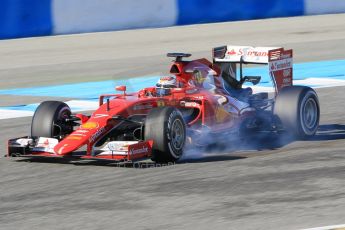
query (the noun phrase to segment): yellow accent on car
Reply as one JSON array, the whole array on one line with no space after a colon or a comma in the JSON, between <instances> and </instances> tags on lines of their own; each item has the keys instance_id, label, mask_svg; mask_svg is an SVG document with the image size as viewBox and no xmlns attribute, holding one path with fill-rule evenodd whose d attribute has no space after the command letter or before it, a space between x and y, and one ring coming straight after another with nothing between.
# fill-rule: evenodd
<instances>
[{"instance_id":1,"label":"yellow accent on car","mask_svg":"<svg viewBox=\"0 0 345 230\"><path fill-rule=\"evenodd\" d=\"M82 128L87 129L94 129L99 127L97 126L99 126L97 122L86 122L86 123L81 125Z\"/></svg>"},{"instance_id":2,"label":"yellow accent on car","mask_svg":"<svg viewBox=\"0 0 345 230\"><path fill-rule=\"evenodd\" d=\"M228 117L229 117L230 114L223 108L225 107L219 106L218 106L216 110L216 119L217 123L221 123L222 122Z\"/></svg>"}]
</instances>

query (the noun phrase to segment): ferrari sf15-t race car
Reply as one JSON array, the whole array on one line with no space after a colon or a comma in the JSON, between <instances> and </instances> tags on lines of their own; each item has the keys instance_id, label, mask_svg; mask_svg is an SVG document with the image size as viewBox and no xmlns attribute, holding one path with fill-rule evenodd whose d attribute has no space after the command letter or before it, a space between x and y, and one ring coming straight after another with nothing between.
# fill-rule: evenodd
<instances>
[{"instance_id":1,"label":"ferrari sf15-t race car","mask_svg":"<svg viewBox=\"0 0 345 230\"><path fill-rule=\"evenodd\" d=\"M116 86L117 94L99 96L99 108L89 116L82 114L74 114L66 103L58 101L44 101L39 105L34 114L31 126L31 135L8 140L8 157L50 157L126 161L132 161L150 158L157 163L176 162L183 156L184 150L187 146L201 146L208 144L206 140L229 142L230 136L263 131L276 132L287 131L298 139L303 139L313 136L318 129L320 112L317 94L313 89L305 86L293 86L293 51L274 47L224 46L212 49L213 58L212 63L206 59L185 60L192 55L184 53L170 53L166 56L174 58L169 75L161 78L157 84L134 93L126 93L126 86ZM243 64L266 64L274 86L274 93L253 93L251 89L242 87L245 82L255 84L260 81L261 76L243 76Z\"/></svg>"}]
</instances>

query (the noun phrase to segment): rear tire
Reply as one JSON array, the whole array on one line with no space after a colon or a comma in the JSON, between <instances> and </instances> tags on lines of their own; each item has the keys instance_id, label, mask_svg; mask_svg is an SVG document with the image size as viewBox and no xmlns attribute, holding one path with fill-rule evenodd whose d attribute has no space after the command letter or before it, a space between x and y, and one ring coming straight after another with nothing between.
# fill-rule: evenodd
<instances>
[{"instance_id":1,"label":"rear tire","mask_svg":"<svg viewBox=\"0 0 345 230\"><path fill-rule=\"evenodd\" d=\"M145 121L145 140L153 140L152 156L152 160L158 163L163 163L174 162L178 160L182 157L186 136L186 126L181 113L176 109L172 107L159 107L151 110L148 114Z\"/></svg>"},{"instance_id":2,"label":"rear tire","mask_svg":"<svg viewBox=\"0 0 345 230\"><path fill-rule=\"evenodd\" d=\"M312 88L303 86L290 86L282 89L277 96L274 107L274 115L278 117L284 128L294 135L297 139L305 139L314 135L318 129L320 116L320 108L318 98L316 92Z\"/></svg>"},{"instance_id":3,"label":"rear tire","mask_svg":"<svg viewBox=\"0 0 345 230\"><path fill-rule=\"evenodd\" d=\"M31 136L36 137L49 137L47 138L55 137L72 132L73 127L65 124L64 120L71 116L71 110L69 106L63 102L57 101L43 101L37 108L33 116L31 127Z\"/></svg>"}]
</instances>

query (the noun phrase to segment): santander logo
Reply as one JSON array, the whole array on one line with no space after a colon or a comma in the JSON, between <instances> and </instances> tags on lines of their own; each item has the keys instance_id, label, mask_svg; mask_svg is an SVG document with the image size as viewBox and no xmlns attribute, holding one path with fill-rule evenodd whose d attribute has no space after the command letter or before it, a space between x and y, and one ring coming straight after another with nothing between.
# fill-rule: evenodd
<instances>
[{"instance_id":1,"label":"santander logo","mask_svg":"<svg viewBox=\"0 0 345 230\"><path fill-rule=\"evenodd\" d=\"M144 146L140 147L142 148L135 149L131 149L130 151L130 154L133 155L145 153L149 152L148 151L148 147Z\"/></svg>"},{"instance_id":2,"label":"santander logo","mask_svg":"<svg viewBox=\"0 0 345 230\"><path fill-rule=\"evenodd\" d=\"M267 57L268 55L268 51L259 49L252 49L240 48L236 50L234 49L232 49L227 52L228 55L233 56L240 56L245 55L243 56L260 57Z\"/></svg>"}]
</instances>

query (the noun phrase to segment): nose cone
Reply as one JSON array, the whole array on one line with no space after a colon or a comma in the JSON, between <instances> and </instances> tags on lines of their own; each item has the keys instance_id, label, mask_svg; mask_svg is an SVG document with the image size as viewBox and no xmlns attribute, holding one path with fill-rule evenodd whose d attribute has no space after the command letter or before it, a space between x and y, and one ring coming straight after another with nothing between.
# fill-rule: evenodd
<instances>
[{"instance_id":1,"label":"nose cone","mask_svg":"<svg viewBox=\"0 0 345 230\"><path fill-rule=\"evenodd\" d=\"M86 144L87 144L89 137L92 136L92 130L85 129L81 127L72 133L60 142L54 147L54 152L59 155L66 155L78 149L82 146Z\"/></svg>"}]
</instances>

